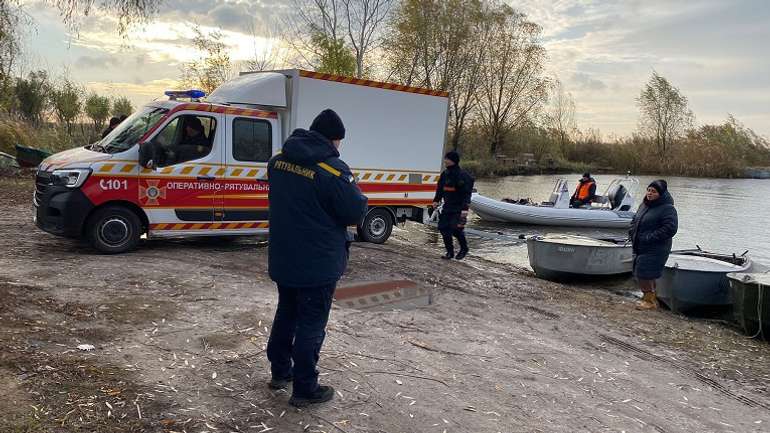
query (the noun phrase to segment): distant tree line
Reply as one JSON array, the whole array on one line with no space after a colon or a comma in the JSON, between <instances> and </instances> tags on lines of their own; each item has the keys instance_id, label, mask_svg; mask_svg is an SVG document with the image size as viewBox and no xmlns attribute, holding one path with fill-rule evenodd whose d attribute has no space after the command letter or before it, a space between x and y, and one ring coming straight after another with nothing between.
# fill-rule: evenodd
<instances>
[{"instance_id":1,"label":"distant tree line","mask_svg":"<svg viewBox=\"0 0 770 433\"><path fill-rule=\"evenodd\" d=\"M87 144L99 139L108 119L112 116L116 117L129 116L134 110L131 101L125 97L110 97L87 91L80 85L66 77L52 80L45 71L32 71L25 77L11 77L0 75L4 93L0 103L0 148L4 151L10 151L16 143L55 150L59 150L73 146Z\"/></svg>"},{"instance_id":2,"label":"distant tree line","mask_svg":"<svg viewBox=\"0 0 770 433\"><path fill-rule=\"evenodd\" d=\"M242 70L266 70L290 66L335 74L388 81L446 91L451 95L447 147L461 150L477 173L496 175L513 172L500 157L531 153L541 169L577 170L594 167L607 170L719 176L737 176L748 165L770 165L769 143L730 115L722 124L697 126L685 94L654 70L648 82L643 84L636 102L639 108L639 128L629 137L606 140L598 130L580 129L576 121L576 101L557 77L546 74L547 54L541 40L542 27L502 0L292 0L288 12L269 29L253 29L255 41L258 33L278 39L281 43L256 53L251 61L235 62L221 32L205 32L196 27L192 44L200 52L200 58L182 65L179 78L183 86L201 88L209 92ZM84 91L67 79L52 85L44 72L33 72L22 78L11 78L21 50L18 34L25 21L17 0L5 0L0 7L0 109L34 124L54 119L69 132L79 119L99 128L119 103ZM163 3L128 0L49 0L61 12L63 21L73 28L96 7L113 12L120 23L118 33L125 35L130 25L151 20Z\"/></svg>"}]
</instances>

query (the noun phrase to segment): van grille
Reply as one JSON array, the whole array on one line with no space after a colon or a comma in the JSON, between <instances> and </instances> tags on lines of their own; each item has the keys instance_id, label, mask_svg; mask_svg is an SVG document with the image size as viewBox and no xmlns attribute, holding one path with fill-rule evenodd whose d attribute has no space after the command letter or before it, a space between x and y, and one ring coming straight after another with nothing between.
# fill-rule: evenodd
<instances>
[{"instance_id":1,"label":"van grille","mask_svg":"<svg viewBox=\"0 0 770 433\"><path fill-rule=\"evenodd\" d=\"M33 202L35 206L39 206L41 197L47 190L52 184L51 179L51 173L46 172L42 171L38 171L36 175L35 186L35 192L33 198Z\"/></svg>"}]
</instances>

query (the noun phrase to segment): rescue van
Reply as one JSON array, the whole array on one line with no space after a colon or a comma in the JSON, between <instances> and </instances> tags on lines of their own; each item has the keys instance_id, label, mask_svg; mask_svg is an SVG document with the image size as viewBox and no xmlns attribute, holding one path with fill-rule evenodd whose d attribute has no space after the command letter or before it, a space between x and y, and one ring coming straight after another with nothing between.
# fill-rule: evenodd
<instances>
[{"instance_id":1,"label":"rescue van","mask_svg":"<svg viewBox=\"0 0 770 433\"><path fill-rule=\"evenodd\" d=\"M343 119L347 133L340 149L342 159L348 163L363 193L369 197L369 211L357 228L360 239L381 244L387 240L395 223L409 220L425 222L440 172L448 114L448 95L444 92L298 70L246 73L222 85L206 98L200 91L167 92L168 100L152 102L135 112L100 142L52 155L38 167L34 200L36 226L47 232L64 236L88 239L94 248L104 253L121 253L136 247L142 235L153 238L217 235L255 235L268 233L268 200L267 163L295 128L307 128L322 109L333 108Z\"/></svg>"}]
</instances>

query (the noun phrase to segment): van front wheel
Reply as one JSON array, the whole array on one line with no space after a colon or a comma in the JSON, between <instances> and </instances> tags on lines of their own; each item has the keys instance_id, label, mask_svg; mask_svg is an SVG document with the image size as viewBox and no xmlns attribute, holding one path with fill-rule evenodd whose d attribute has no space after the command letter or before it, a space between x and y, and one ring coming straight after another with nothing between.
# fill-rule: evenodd
<instances>
[{"instance_id":1,"label":"van front wheel","mask_svg":"<svg viewBox=\"0 0 770 433\"><path fill-rule=\"evenodd\" d=\"M138 216L131 210L120 206L110 206L98 210L89 218L86 229L88 238L92 246L103 254L117 254L126 252L135 248L140 240L141 232L141 222Z\"/></svg>"},{"instance_id":2,"label":"van front wheel","mask_svg":"<svg viewBox=\"0 0 770 433\"><path fill-rule=\"evenodd\" d=\"M381 208L377 208L369 211L366 216L362 225L358 227L358 233L360 238L367 242L381 244L387 240L391 234L393 227L393 221L392 216L388 210Z\"/></svg>"}]
</instances>

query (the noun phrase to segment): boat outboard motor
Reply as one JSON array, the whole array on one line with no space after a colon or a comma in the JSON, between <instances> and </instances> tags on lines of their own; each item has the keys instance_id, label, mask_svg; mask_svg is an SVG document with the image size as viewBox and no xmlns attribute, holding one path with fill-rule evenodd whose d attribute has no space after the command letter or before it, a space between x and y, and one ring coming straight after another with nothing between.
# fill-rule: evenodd
<instances>
[{"instance_id":1,"label":"boat outboard motor","mask_svg":"<svg viewBox=\"0 0 770 433\"><path fill-rule=\"evenodd\" d=\"M610 194L609 195L609 199L611 206L612 210L617 210L626 211L631 207L627 204L623 206L623 202L628 192L625 186L621 185L618 185L617 189ZM626 207L626 210L620 207Z\"/></svg>"}]
</instances>

